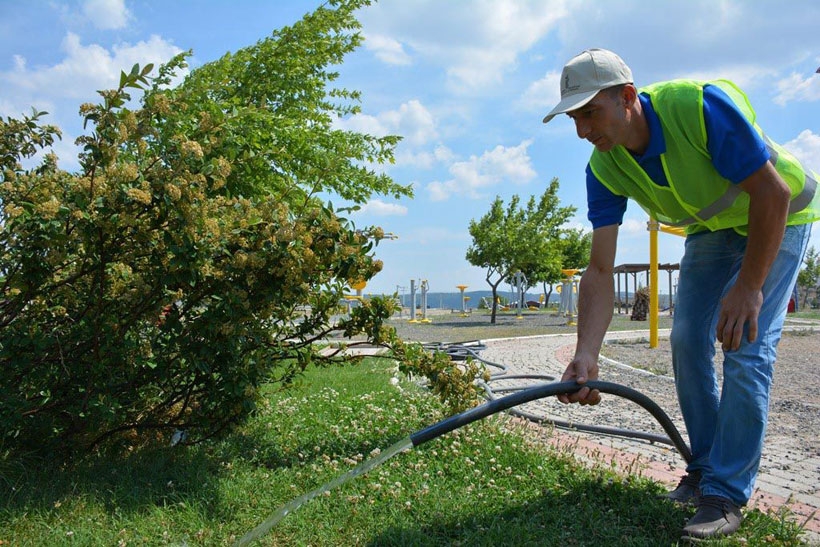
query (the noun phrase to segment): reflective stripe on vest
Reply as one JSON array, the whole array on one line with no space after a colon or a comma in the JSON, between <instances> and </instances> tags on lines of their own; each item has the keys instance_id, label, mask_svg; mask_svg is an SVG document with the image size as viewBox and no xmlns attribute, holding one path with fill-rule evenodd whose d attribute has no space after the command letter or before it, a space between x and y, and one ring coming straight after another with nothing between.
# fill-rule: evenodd
<instances>
[{"instance_id":1,"label":"reflective stripe on vest","mask_svg":"<svg viewBox=\"0 0 820 547\"><path fill-rule=\"evenodd\" d=\"M677 222L664 224L675 227L682 227L707 220L711 218L730 207L743 190L736 184L730 184L725 193L712 203L703 208L690 218ZM796 213L806 208L811 202L814 197L818 183L812 176L810 171L801 164L800 165L805 174L805 182L801 192L794 197L790 202L788 214ZM771 157L772 166L776 166L779 155L768 136L764 134L763 138Z\"/></svg>"}]
</instances>

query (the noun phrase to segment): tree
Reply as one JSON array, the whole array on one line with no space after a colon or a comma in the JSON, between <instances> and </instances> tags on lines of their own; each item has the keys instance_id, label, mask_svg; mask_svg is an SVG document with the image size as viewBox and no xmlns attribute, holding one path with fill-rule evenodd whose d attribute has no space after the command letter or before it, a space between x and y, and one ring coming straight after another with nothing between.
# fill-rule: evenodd
<instances>
[{"instance_id":1,"label":"tree","mask_svg":"<svg viewBox=\"0 0 820 547\"><path fill-rule=\"evenodd\" d=\"M360 92L330 87L340 74L332 69L361 44L359 25L352 14L358 9L370 4L370 0L338 0L330 3L337 9L320 8L293 25L273 32L272 36L193 71L179 88L169 90L157 89L146 98L147 104L163 110L156 124L158 147L175 147L180 133L202 144L202 160L206 163L214 158L225 158L233 167L225 179L225 194L249 196L275 195L292 206L299 206L313 196L328 193L355 203L363 203L375 193L396 197L412 195L412 187L399 185L388 176L366 166L393 162L393 149L400 137L394 136L374 137L370 135L332 128L335 119L360 112Z\"/></svg>"},{"instance_id":2,"label":"tree","mask_svg":"<svg viewBox=\"0 0 820 547\"><path fill-rule=\"evenodd\" d=\"M443 378L449 364L397 339L384 322L392 313L391 299L372 299L340 322L333 321L340 299L354 281L371 279L382 267L371 252L383 235L380 227L356 228L340 211L316 198L320 193L359 203L374 194L410 195L412 191L361 165L391 161L396 137L377 138L331 128L332 118L355 112L358 93L326 89L335 76L327 67L338 62L361 41L353 12L367 0L335 1L249 48L196 70L175 90L167 86L186 58L183 54L157 70L137 65L122 75L117 89L100 92L102 103L82 105L80 111L90 132L77 140L83 147L80 173L62 172L50 153L36 169L23 170L20 164L59 136L56 128L39 125L40 112L21 120L0 120L0 203L0 416L5 446L39 450L92 446L116 438L167 439L174 430L185 430L189 444L226 430L254 410L264 384L286 385L310 364L325 365L347 361L341 354L323 356L315 343L336 330L349 337L364 333L372 343L388 345L406 370L418 368ZM441 395L463 405L477 368L466 370L458 389L436 384ZM132 91L143 92L139 108L129 108Z\"/></svg>"},{"instance_id":3,"label":"tree","mask_svg":"<svg viewBox=\"0 0 820 547\"><path fill-rule=\"evenodd\" d=\"M797 284L801 289L803 294L801 303L802 307L807 306L809 296L812 290L816 291L820 283L820 256L814 247L809 247L803 260L804 266L798 274Z\"/></svg>"},{"instance_id":4,"label":"tree","mask_svg":"<svg viewBox=\"0 0 820 547\"><path fill-rule=\"evenodd\" d=\"M561 207L557 194L559 186L558 179L553 179L547 189L537 202L534 196L530 197L525 208L519 206L520 198L514 194L505 210L501 197L496 197L488 213L477 221L470 221L469 231L473 239L465 257L472 264L486 269L486 279L492 290L493 300L491 323L495 323L497 310L497 290L501 282L512 278L517 271L523 272L531 283L548 268L560 263L562 250L555 238L561 234L561 228L576 210L571 206Z\"/></svg>"},{"instance_id":5,"label":"tree","mask_svg":"<svg viewBox=\"0 0 820 547\"><path fill-rule=\"evenodd\" d=\"M564 277L560 269L585 269L589 263L590 257L592 233L579 228L567 228L561 230L558 236L557 241L561 254L560 260L546 265L546 267L533 276L533 280L542 282L546 303L550 299L554 284L559 282Z\"/></svg>"}]
</instances>

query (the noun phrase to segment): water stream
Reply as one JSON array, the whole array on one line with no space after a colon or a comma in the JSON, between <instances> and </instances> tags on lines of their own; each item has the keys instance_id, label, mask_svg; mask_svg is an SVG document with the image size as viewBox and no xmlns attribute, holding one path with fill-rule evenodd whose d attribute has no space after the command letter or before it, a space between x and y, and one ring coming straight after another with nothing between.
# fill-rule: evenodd
<instances>
[{"instance_id":1,"label":"water stream","mask_svg":"<svg viewBox=\"0 0 820 547\"><path fill-rule=\"evenodd\" d=\"M237 541L234 546L244 546L260 538L289 514L295 511L304 504L314 498L340 486L355 478L364 474L388 460L397 454L414 446L413 441L408 437L399 441L372 458L363 462L346 473L319 487L292 500L281 507L264 521Z\"/></svg>"}]
</instances>

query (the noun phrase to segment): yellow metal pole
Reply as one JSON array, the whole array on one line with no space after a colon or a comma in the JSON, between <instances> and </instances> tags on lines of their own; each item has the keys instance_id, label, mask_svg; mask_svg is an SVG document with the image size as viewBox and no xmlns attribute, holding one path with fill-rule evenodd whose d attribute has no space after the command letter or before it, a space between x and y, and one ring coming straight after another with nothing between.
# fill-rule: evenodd
<instances>
[{"instance_id":1,"label":"yellow metal pole","mask_svg":"<svg viewBox=\"0 0 820 547\"><path fill-rule=\"evenodd\" d=\"M686 237L686 233L685 229L678 227L674 227L661 224L659 228L662 232L683 237Z\"/></svg>"},{"instance_id":2,"label":"yellow metal pole","mask_svg":"<svg viewBox=\"0 0 820 547\"><path fill-rule=\"evenodd\" d=\"M650 277L649 281L650 291L649 319L650 331L650 348L656 348L658 345L658 320L659 308L658 303L659 297L658 290L658 237L659 225L658 221L651 217L647 224L650 235Z\"/></svg>"}]
</instances>

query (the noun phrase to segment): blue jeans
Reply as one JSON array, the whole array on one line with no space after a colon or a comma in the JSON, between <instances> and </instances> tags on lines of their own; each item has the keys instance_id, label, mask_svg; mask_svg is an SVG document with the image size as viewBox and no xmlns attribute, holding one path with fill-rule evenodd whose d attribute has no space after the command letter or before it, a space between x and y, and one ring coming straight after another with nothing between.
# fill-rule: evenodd
<instances>
[{"instance_id":1,"label":"blue jeans","mask_svg":"<svg viewBox=\"0 0 820 547\"><path fill-rule=\"evenodd\" d=\"M687 468L687 472L702 471L701 490L703 495L723 496L742 506L750 499L758 470L768 415L769 397L777 348L788 305L810 236L811 224L795 226L787 226L782 244L762 289L763 303L758 320L758 338L753 342L747 341L748 325L744 330L744 336L738 351L724 351L723 384L720 392L714 365L716 330L721 300L736 280L746 248L747 238L730 229L687 236L680 272L671 340L674 372L678 397L690 441L693 457Z\"/></svg>"}]
</instances>

